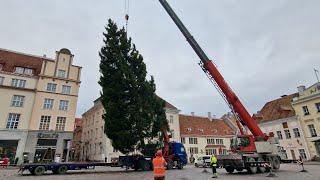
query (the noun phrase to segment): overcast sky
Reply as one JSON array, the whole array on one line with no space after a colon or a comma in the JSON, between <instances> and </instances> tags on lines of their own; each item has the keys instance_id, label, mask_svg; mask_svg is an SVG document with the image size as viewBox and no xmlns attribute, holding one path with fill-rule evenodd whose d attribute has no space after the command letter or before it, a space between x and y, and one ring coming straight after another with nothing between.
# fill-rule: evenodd
<instances>
[{"instance_id":1,"label":"overcast sky","mask_svg":"<svg viewBox=\"0 0 320 180\"><path fill-rule=\"evenodd\" d=\"M296 92L296 86L301 85L309 86L316 82L313 68L320 69L320 1L314 0L303 1L299 0L270 0L266 1L246 0L167 0L208 55L215 63L231 87L241 99L251 114L262 108L265 103L282 95ZM98 53L102 45L102 33L108 18L112 18L120 26L124 26L124 0L97 0L93 1L67 0L56 0L52 1L34 0L23 1L17 0L1 0L0 13L0 47L8 49L42 56L44 54L51 58L55 58L55 51L65 47L71 50L75 57L74 63L83 67L77 113L78 117L93 105L93 100L99 97L100 88L97 82L99 78L99 58ZM182 35L157 0L130 0L130 8L129 33L144 59L147 66L148 74L155 77L157 88L157 94L180 109L184 113L189 114L193 111L198 115L206 115L210 110L213 114L220 116L229 110L220 96L197 64L199 60Z\"/></svg>"}]
</instances>

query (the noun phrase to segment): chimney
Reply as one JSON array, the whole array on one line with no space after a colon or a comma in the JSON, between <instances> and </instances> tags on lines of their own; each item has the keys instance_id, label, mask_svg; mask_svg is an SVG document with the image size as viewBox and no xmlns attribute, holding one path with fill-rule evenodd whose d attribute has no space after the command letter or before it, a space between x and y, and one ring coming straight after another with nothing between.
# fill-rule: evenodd
<instances>
[{"instance_id":1,"label":"chimney","mask_svg":"<svg viewBox=\"0 0 320 180\"><path fill-rule=\"evenodd\" d=\"M208 118L211 122L212 120L211 112L208 112Z\"/></svg>"},{"instance_id":2,"label":"chimney","mask_svg":"<svg viewBox=\"0 0 320 180\"><path fill-rule=\"evenodd\" d=\"M191 112L191 115L194 116L194 112Z\"/></svg>"},{"instance_id":3,"label":"chimney","mask_svg":"<svg viewBox=\"0 0 320 180\"><path fill-rule=\"evenodd\" d=\"M301 85L297 87L298 92L301 93L307 88L303 85Z\"/></svg>"}]
</instances>

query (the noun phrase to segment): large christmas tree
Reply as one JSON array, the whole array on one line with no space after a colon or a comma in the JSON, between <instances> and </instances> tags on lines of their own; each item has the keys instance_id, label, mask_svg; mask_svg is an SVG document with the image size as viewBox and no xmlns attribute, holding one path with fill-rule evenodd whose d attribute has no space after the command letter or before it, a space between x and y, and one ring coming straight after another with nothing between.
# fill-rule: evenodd
<instances>
[{"instance_id":1,"label":"large christmas tree","mask_svg":"<svg viewBox=\"0 0 320 180\"><path fill-rule=\"evenodd\" d=\"M113 147L123 153L126 154L135 150L142 150L151 142L153 138L158 137L159 131L164 128L168 128L168 124L166 119L164 107L165 103L162 99L158 98L155 93L156 88L152 75L150 80L146 79L147 72L145 63L143 62L143 58L135 46L128 37L124 28L118 29L116 24L110 18L103 34L104 38L104 44L99 54L101 59L100 66L100 72L101 74L99 83L102 88L101 97L101 101L105 109L105 113L103 117L105 121L105 132L108 138L111 139Z\"/></svg>"}]
</instances>

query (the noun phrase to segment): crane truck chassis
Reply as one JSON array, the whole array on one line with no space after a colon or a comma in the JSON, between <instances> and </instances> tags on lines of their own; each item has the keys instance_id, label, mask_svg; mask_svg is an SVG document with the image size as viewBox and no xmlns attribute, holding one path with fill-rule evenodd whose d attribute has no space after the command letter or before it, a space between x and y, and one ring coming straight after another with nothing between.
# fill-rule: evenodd
<instances>
[{"instance_id":1,"label":"crane truck chassis","mask_svg":"<svg viewBox=\"0 0 320 180\"><path fill-rule=\"evenodd\" d=\"M232 139L231 154L227 155L218 155L218 164L226 169L226 171L232 173L235 169L239 171L246 169L251 173L261 172L265 172L265 165L267 164L276 170L280 168L281 152L278 147L277 143L277 139L272 136L274 135L267 135L262 132L256 121L248 112L240 100L229 86L217 68L202 49L168 3L166 0L158 0L184 36L191 47L201 60L199 64L201 68L223 98L239 122L249 130L252 134L246 134L240 129L241 134Z\"/></svg>"}]
</instances>

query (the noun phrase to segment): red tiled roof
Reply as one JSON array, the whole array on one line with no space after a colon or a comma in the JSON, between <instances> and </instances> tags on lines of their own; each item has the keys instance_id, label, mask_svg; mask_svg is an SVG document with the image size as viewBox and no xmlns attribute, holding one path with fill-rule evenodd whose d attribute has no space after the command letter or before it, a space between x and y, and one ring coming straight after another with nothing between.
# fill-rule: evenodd
<instances>
[{"instance_id":1,"label":"red tiled roof","mask_svg":"<svg viewBox=\"0 0 320 180\"><path fill-rule=\"evenodd\" d=\"M234 133L232 129L222 120L218 119L213 119L211 120L207 117L192 116L186 115L179 115L180 132L181 136L189 136L187 135L194 136L222 136L233 135Z\"/></svg>"},{"instance_id":2,"label":"red tiled roof","mask_svg":"<svg viewBox=\"0 0 320 180\"><path fill-rule=\"evenodd\" d=\"M165 108L173 109L178 110L178 108L177 108L168 102L164 100L165 102Z\"/></svg>"},{"instance_id":3,"label":"red tiled roof","mask_svg":"<svg viewBox=\"0 0 320 180\"><path fill-rule=\"evenodd\" d=\"M270 121L278 119L281 119L290 117L295 116L295 112L291 104L291 102L293 98L298 96L298 93L294 93L294 94L283 96L281 98L274 100L271 101L265 104L261 110L256 114L253 115L253 116L257 121L259 123Z\"/></svg>"},{"instance_id":4,"label":"red tiled roof","mask_svg":"<svg viewBox=\"0 0 320 180\"><path fill-rule=\"evenodd\" d=\"M42 66L43 60L42 58L30 55L9 51L2 49L0 49L0 64L4 64L3 65L2 71L10 72L14 72L14 69L16 66L21 67L25 67L30 68L34 70L34 75L36 75L40 74Z\"/></svg>"}]
</instances>

